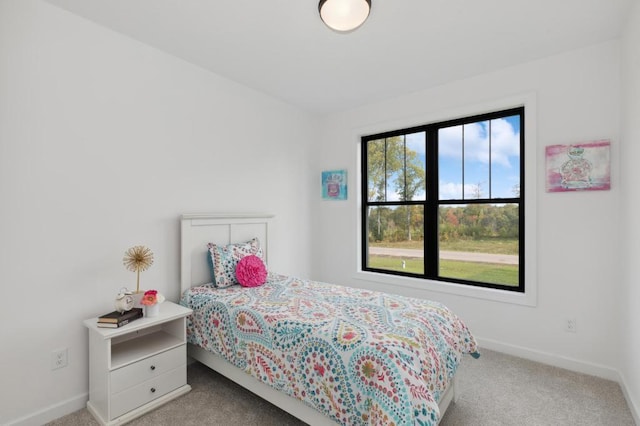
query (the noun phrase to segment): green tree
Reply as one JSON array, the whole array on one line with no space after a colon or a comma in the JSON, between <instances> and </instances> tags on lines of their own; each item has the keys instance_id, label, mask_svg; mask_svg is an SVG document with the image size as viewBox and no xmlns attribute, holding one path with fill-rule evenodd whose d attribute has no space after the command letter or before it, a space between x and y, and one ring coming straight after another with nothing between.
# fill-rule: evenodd
<instances>
[{"instance_id":1,"label":"green tree","mask_svg":"<svg viewBox=\"0 0 640 426\"><path fill-rule=\"evenodd\" d=\"M400 201L411 201L419 193L425 191L425 177L426 175L424 165L415 151L405 148L404 153L404 166L402 171L403 179L396 179L396 190L400 197ZM411 225L412 221L411 217L413 209L407 207L406 211L407 217L407 240L412 241L412 229Z\"/></svg>"},{"instance_id":2,"label":"green tree","mask_svg":"<svg viewBox=\"0 0 640 426\"><path fill-rule=\"evenodd\" d=\"M405 136L403 135L368 142L367 149L367 176L368 200L373 201L389 201L390 195L387 191L391 185L398 197L399 201L413 200L419 192L424 191L425 183L425 174L424 165L415 151L407 148ZM369 222L374 239L384 235L387 227L391 226L391 222L383 223L382 209L375 209L375 212L369 210L369 216L373 213L377 216L375 223ZM396 227L395 231L396 235L398 231L397 224L406 223L406 236L408 240L412 240L412 209L402 209L406 216L401 222L395 221Z\"/></svg>"}]
</instances>

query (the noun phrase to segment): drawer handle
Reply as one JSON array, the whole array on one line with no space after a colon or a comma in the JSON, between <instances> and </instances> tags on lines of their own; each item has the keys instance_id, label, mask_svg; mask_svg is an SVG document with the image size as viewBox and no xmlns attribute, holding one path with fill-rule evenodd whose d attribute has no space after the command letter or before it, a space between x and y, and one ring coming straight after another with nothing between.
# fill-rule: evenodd
<instances>
[{"instance_id":1,"label":"drawer handle","mask_svg":"<svg viewBox=\"0 0 640 426\"><path fill-rule=\"evenodd\" d=\"M150 368L152 371L156 369L155 365L151 365Z\"/></svg>"},{"instance_id":2,"label":"drawer handle","mask_svg":"<svg viewBox=\"0 0 640 426\"><path fill-rule=\"evenodd\" d=\"M153 394L154 393L156 392L156 389L152 387L150 390Z\"/></svg>"}]
</instances>

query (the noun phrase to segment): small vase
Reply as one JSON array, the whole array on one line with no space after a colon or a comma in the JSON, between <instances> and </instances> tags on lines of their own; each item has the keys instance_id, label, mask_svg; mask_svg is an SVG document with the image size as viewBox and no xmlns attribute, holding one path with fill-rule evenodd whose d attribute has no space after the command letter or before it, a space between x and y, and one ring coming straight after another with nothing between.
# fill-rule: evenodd
<instances>
[{"instance_id":1,"label":"small vase","mask_svg":"<svg viewBox=\"0 0 640 426\"><path fill-rule=\"evenodd\" d=\"M153 305L149 305L145 306L145 317L155 317L159 315L159 311L160 305L161 304L157 303Z\"/></svg>"}]
</instances>

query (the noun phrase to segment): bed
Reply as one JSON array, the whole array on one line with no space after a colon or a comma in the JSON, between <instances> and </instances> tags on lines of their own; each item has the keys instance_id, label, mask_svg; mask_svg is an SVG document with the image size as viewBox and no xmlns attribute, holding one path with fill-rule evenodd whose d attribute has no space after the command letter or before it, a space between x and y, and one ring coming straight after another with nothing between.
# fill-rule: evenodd
<instances>
[{"instance_id":1,"label":"bed","mask_svg":"<svg viewBox=\"0 0 640 426\"><path fill-rule=\"evenodd\" d=\"M195 310L187 324L188 355L310 425L416 424L436 426L456 394L455 372L464 353L478 356L475 340L462 320L444 306L435 302L285 276L270 271L263 285L251 288L238 285L216 288L212 283L211 266L225 267L212 261L206 244L222 247L237 243L259 242L259 255L268 266L269 240L273 216L266 214L189 214L181 217L181 303Z\"/></svg>"}]
</instances>

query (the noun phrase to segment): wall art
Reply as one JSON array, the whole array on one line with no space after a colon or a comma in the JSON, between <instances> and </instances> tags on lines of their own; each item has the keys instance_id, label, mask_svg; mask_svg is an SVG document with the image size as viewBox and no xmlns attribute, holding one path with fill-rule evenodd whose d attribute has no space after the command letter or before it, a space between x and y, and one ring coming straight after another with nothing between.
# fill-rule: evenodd
<instances>
[{"instance_id":1,"label":"wall art","mask_svg":"<svg viewBox=\"0 0 640 426\"><path fill-rule=\"evenodd\" d=\"M564 145L547 146L545 150L546 164L547 192L564 192L575 191L610 190L610 141L606 140L597 141Z\"/></svg>"},{"instance_id":2,"label":"wall art","mask_svg":"<svg viewBox=\"0 0 640 426\"><path fill-rule=\"evenodd\" d=\"M326 200L347 200L347 170L334 170L332 171L322 171L322 198Z\"/></svg>"}]
</instances>

